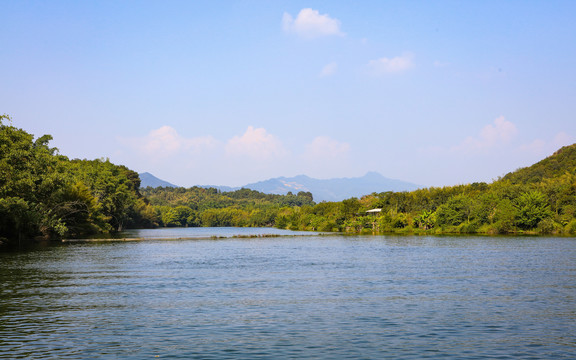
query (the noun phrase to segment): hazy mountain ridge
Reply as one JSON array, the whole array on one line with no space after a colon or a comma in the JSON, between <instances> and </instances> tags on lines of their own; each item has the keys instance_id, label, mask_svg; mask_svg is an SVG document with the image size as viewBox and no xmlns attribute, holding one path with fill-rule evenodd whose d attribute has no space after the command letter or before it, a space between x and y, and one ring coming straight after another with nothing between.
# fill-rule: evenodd
<instances>
[{"instance_id":1,"label":"hazy mountain ridge","mask_svg":"<svg viewBox=\"0 0 576 360\"><path fill-rule=\"evenodd\" d=\"M179 187L166 181L158 178L150 173L146 172L143 173L139 173L139 175L141 182L140 187L144 188L147 187Z\"/></svg>"},{"instance_id":2,"label":"hazy mountain ridge","mask_svg":"<svg viewBox=\"0 0 576 360\"><path fill-rule=\"evenodd\" d=\"M300 175L293 177L279 177L249 184L239 187L201 185L198 187L209 188L216 188L222 191L232 191L244 188L258 191L269 194L277 194L284 195L290 192L296 194L301 191L308 192L312 192L315 202L328 201L339 201L353 197L360 197L374 192L399 191L410 191L421 187L415 184L399 180L387 178L376 172L369 172L362 177L350 178L316 179L305 175ZM142 174L148 174L145 181L141 173L142 187L175 186L169 183L155 177L147 172ZM154 178L154 183L148 180ZM170 184L168 185L153 185L155 184Z\"/></svg>"},{"instance_id":3,"label":"hazy mountain ridge","mask_svg":"<svg viewBox=\"0 0 576 360\"><path fill-rule=\"evenodd\" d=\"M369 172L362 177L352 178L316 179L303 175L289 178L285 177L275 178L255 183L245 185L244 187L259 191L266 193L285 194L289 192L296 193L300 191L308 191L312 193L316 202L325 201L339 201L353 197L360 197L374 192L399 191L410 191L418 188L421 186L407 182L399 180L387 178L376 172Z\"/></svg>"}]
</instances>

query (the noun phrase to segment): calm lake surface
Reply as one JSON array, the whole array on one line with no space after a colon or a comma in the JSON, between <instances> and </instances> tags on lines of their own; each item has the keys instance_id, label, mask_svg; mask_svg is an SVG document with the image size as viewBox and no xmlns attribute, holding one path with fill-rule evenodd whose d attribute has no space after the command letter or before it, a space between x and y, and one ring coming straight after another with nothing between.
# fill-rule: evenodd
<instances>
[{"instance_id":1,"label":"calm lake surface","mask_svg":"<svg viewBox=\"0 0 576 360\"><path fill-rule=\"evenodd\" d=\"M148 240L68 243L57 246L0 254L0 358L86 359L97 358L148 359L163 358L208 359L271 359L294 358L319 359L431 359L541 359L576 358L576 238L504 237L297 236L293 237L229 238L234 235L281 234L273 229L176 229L130 232L122 236ZM197 235L199 230L203 235L228 237L214 240Z\"/></svg>"}]
</instances>

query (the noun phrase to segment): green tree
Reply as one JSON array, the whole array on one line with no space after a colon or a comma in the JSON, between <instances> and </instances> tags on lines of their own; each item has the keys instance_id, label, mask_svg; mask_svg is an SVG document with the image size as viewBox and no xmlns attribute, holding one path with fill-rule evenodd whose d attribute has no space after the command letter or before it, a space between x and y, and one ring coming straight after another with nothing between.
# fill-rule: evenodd
<instances>
[{"instance_id":1,"label":"green tree","mask_svg":"<svg viewBox=\"0 0 576 360\"><path fill-rule=\"evenodd\" d=\"M516 222L519 228L526 230L532 229L536 227L540 221L550 217L552 213L544 195L539 191L536 190L524 193L516 200L515 206L517 210L516 218Z\"/></svg>"},{"instance_id":2,"label":"green tree","mask_svg":"<svg viewBox=\"0 0 576 360\"><path fill-rule=\"evenodd\" d=\"M341 209L340 211L345 218L351 218L358 214L361 205L358 199L353 197L354 198L347 199L342 201L341 204Z\"/></svg>"},{"instance_id":3,"label":"green tree","mask_svg":"<svg viewBox=\"0 0 576 360\"><path fill-rule=\"evenodd\" d=\"M422 213L414 218L414 225L419 228L425 230L427 230L433 228L435 224L436 220L436 216L434 212L424 210Z\"/></svg>"},{"instance_id":4,"label":"green tree","mask_svg":"<svg viewBox=\"0 0 576 360\"><path fill-rule=\"evenodd\" d=\"M436 212L436 221L439 226L456 226L466 221L470 221L472 210L472 200L464 195L458 195L449 199L448 202L439 207Z\"/></svg>"}]
</instances>

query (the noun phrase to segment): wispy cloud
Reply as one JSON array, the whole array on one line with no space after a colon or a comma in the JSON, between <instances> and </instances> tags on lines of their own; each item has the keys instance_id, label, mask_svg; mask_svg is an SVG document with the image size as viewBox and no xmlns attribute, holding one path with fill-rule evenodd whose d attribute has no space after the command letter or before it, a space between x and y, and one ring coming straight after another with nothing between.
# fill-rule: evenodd
<instances>
[{"instance_id":1,"label":"wispy cloud","mask_svg":"<svg viewBox=\"0 0 576 360\"><path fill-rule=\"evenodd\" d=\"M500 116L494 120L494 122L485 126L481 131L479 135L475 137L470 136L465 139L458 145L450 149L453 151L471 152L491 149L498 146L509 143L517 134L517 127L511 122L506 120L504 116Z\"/></svg>"},{"instance_id":2,"label":"wispy cloud","mask_svg":"<svg viewBox=\"0 0 576 360\"><path fill-rule=\"evenodd\" d=\"M255 128L250 125L242 136L235 136L228 141L226 145L226 154L231 157L244 156L259 160L272 160L270 159L281 157L287 154L287 152L278 138L273 135L268 133L264 128Z\"/></svg>"},{"instance_id":3,"label":"wispy cloud","mask_svg":"<svg viewBox=\"0 0 576 360\"><path fill-rule=\"evenodd\" d=\"M331 62L323 67L321 71L319 76L322 77L327 77L332 75L336 73L338 67L337 63L333 62Z\"/></svg>"},{"instance_id":4,"label":"wispy cloud","mask_svg":"<svg viewBox=\"0 0 576 360\"><path fill-rule=\"evenodd\" d=\"M211 136L187 138L182 136L172 127L166 125L157 129L150 131L148 135L144 137L134 138L125 138L119 140L129 147L144 154L152 160L158 160L184 153L196 153L206 149L211 149L217 145L218 141Z\"/></svg>"},{"instance_id":5,"label":"wispy cloud","mask_svg":"<svg viewBox=\"0 0 576 360\"><path fill-rule=\"evenodd\" d=\"M168 180L180 185L219 184L234 186L259 180L267 176L282 176L287 165L295 162L291 161L291 155L284 147L280 139L269 133L263 128L248 127L244 133L231 137L226 140L218 139L211 136L193 137L187 137L179 133L173 128L168 125L150 131L146 136L126 138L117 138L124 148L115 155L124 163L129 163L139 171L149 171L162 176Z\"/></svg>"},{"instance_id":6,"label":"wispy cloud","mask_svg":"<svg viewBox=\"0 0 576 360\"><path fill-rule=\"evenodd\" d=\"M401 73L406 71L414 66L413 55L409 53L399 56L391 58L384 57L374 60L369 61L367 67L370 73L374 75L379 76L387 74L394 74Z\"/></svg>"},{"instance_id":7,"label":"wispy cloud","mask_svg":"<svg viewBox=\"0 0 576 360\"><path fill-rule=\"evenodd\" d=\"M558 132L551 140L547 141L540 139L536 139L526 144L520 146L519 149L522 152L526 152L534 154L540 156L548 156L553 152L564 146L570 145L574 143L575 138L564 132Z\"/></svg>"},{"instance_id":8,"label":"wispy cloud","mask_svg":"<svg viewBox=\"0 0 576 360\"><path fill-rule=\"evenodd\" d=\"M283 28L286 33L292 33L304 38L312 39L327 36L342 36L345 34L340 30L341 22L337 19L335 19L326 14L320 14L318 10L314 10L310 8L304 8L299 13L295 19L289 13L284 13L282 21Z\"/></svg>"},{"instance_id":9,"label":"wispy cloud","mask_svg":"<svg viewBox=\"0 0 576 360\"><path fill-rule=\"evenodd\" d=\"M338 159L348 154L350 150L350 144L343 142L339 142L329 137L325 136L317 136L311 143L306 146L306 152L305 156L311 160L315 160Z\"/></svg>"},{"instance_id":10,"label":"wispy cloud","mask_svg":"<svg viewBox=\"0 0 576 360\"><path fill-rule=\"evenodd\" d=\"M498 157L502 162L504 158L525 158L528 162L532 162L539 158L551 155L555 151L564 146L572 144L576 139L572 136L564 132L559 132L551 138L546 139L538 138L520 143L517 138L518 130L515 124L507 120L504 116L500 116L493 121L493 123L484 126L477 136L468 136L459 143L452 146L435 146L421 149L421 153L436 156L455 156L460 157L460 155L468 156L472 155L481 157L488 156L489 158Z\"/></svg>"},{"instance_id":11,"label":"wispy cloud","mask_svg":"<svg viewBox=\"0 0 576 360\"><path fill-rule=\"evenodd\" d=\"M338 141L327 136L318 136L305 146L305 150L301 157L302 163L305 167L307 175L319 177L333 177L342 175L344 168L348 171L356 170L353 164L350 163L350 158L351 148L349 143Z\"/></svg>"},{"instance_id":12,"label":"wispy cloud","mask_svg":"<svg viewBox=\"0 0 576 360\"><path fill-rule=\"evenodd\" d=\"M574 137L564 132L560 132L558 133L557 133L552 141L553 146L557 148L573 144L575 140Z\"/></svg>"}]
</instances>

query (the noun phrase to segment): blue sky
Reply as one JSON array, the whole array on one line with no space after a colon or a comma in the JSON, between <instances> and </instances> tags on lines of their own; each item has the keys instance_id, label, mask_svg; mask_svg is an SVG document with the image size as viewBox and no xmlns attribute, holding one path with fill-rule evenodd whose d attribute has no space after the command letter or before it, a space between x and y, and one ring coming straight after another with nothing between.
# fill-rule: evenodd
<instances>
[{"instance_id":1,"label":"blue sky","mask_svg":"<svg viewBox=\"0 0 576 360\"><path fill-rule=\"evenodd\" d=\"M355 177L370 171L427 186L438 186L491 180L550 155L559 147L576 142L576 1L174 1L0 1L0 113L11 114L14 124L38 136L50 133L61 153L72 158L107 158L140 172L147 171L178 185L214 184L236 186L273 177L303 174L318 178Z\"/></svg>"}]
</instances>

